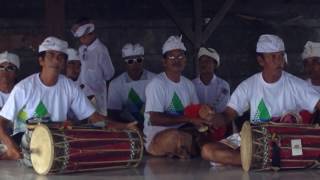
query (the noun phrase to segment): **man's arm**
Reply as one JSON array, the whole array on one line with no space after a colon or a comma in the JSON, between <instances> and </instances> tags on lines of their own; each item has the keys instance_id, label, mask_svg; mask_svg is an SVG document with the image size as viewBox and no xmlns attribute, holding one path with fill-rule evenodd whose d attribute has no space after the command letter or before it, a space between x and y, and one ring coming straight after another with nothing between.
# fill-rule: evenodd
<instances>
[{"instance_id":1,"label":"man's arm","mask_svg":"<svg viewBox=\"0 0 320 180\"><path fill-rule=\"evenodd\" d=\"M138 130L137 123L138 122L125 123L117 122L111 119L110 117L104 116L96 112L95 112L88 118L90 123L94 124L101 123L106 125L106 128L115 129L120 129L118 130L125 129L129 129Z\"/></svg>"},{"instance_id":2,"label":"man's arm","mask_svg":"<svg viewBox=\"0 0 320 180\"><path fill-rule=\"evenodd\" d=\"M233 109L231 107L227 106L224 112L215 114L213 118L212 123L213 127L217 128L221 127L225 127L238 117L238 113Z\"/></svg>"},{"instance_id":3,"label":"man's arm","mask_svg":"<svg viewBox=\"0 0 320 180\"><path fill-rule=\"evenodd\" d=\"M202 125L200 124L210 125L211 123L211 121L199 118L191 118L183 116L178 116L178 117L167 115L163 113L159 112L149 112L150 116L150 121L152 125L157 126L170 126L177 125L185 123L191 123L195 125Z\"/></svg>"},{"instance_id":4,"label":"man's arm","mask_svg":"<svg viewBox=\"0 0 320 180\"><path fill-rule=\"evenodd\" d=\"M21 158L21 155L18 147L10 136L7 134L6 129L8 122L8 120L0 116L0 140L3 144L7 146L7 151L3 158L6 159L12 160L16 160Z\"/></svg>"}]
</instances>

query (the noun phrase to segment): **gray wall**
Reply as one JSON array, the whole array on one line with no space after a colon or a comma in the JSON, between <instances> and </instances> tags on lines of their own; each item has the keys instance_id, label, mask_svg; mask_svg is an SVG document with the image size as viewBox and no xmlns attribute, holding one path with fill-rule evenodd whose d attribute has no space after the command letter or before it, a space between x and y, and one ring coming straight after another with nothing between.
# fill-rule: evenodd
<instances>
[{"instance_id":1,"label":"gray wall","mask_svg":"<svg viewBox=\"0 0 320 180\"><path fill-rule=\"evenodd\" d=\"M227 15L223 21L212 35L206 45L214 48L220 53L222 65L218 70L217 74L228 81L231 85L232 89L241 81L254 73L260 71L255 59L255 48L256 42L260 34L265 33L275 33L284 39L289 59L287 70L296 75L302 77L303 71L300 55L307 40L320 41L319 30L319 26L311 24L303 24L304 21L299 24L282 24L277 21L254 20L241 17L240 18L234 10ZM126 14L126 10L131 7L129 3L124 11L119 5L119 12L115 10L111 11L112 7L105 7L106 11L105 13L102 6L98 11L93 10L100 4L91 5L93 7L87 7L89 3L75 6L71 8L68 4L76 1L66 1L67 3L65 38L72 47L78 47L78 43L72 36L69 29L77 16L83 15L87 16L92 15L97 27L97 32L101 40L106 44L109 49L113 63L116 68L117 75L123 71L123 62L121 59L121 48L126 42L141 43L145 48L146 68L157 73L162 71L161 57L161 47L165 40L171 35L180 33L178 29L160 8L157 9L158 16L150 16L146 13L145 17L134 17ZM22 62L22 68L20 72L19 79L23 78L30 74L39 71L36 55L36 45L39 41L39 34L42 34L44 30L42 19L43 10L41 1L37 0L26 8L27 4L23 1L15 0L6 10L11 12L7 18L5 12L2 12L0 22L0 45L8 46L11 51L15 52L20 55ZM188 78L194 78L196 75L194 71L193 57L196 53L192 51L192 45L184 38L188 51L188 65L184 73ZM24 9L23 13L16 14L12 11L16 5L20 3L21 8ZM184 20L191 25L192 18L186 16ZM134 11L130 14L136 14L140 12ZM116 16L122 13L122 16ZM84 9L87 9L84 14ZM105 1L98 1L101 3Z\"/></svg>"}]
</instances>

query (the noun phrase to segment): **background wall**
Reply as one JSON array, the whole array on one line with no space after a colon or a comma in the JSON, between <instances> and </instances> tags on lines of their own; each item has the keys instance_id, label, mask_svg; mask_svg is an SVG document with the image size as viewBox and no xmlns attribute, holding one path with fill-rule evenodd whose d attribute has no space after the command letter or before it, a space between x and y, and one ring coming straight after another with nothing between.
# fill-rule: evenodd
<instances>
[{"instance_id":1,"label":"background wall","mask_svg":"<svg viewBox=\"0 0 320 180\"><path fill-rule=\"evenodd\" d=\"M222 64L218 70L217 74L228 81L233 90L240 81L260 70L255 59L255 46L260 33L274 33L283 38L286 46L289 60L287 71L302 77L303 71L300 55L307 40L320 41L319 30L320 1L312 0L301 1L297 0L271 0L267 1L243 0L237 0L205 45L214 48L220 53ZM70 28L73 22L79 17L86 16L94 19L99 37L109 49L117 74L123 71L123 62L121 58L121 48L126 42L141 43L145 48L146 68L157 73L162 71L161 57L161 46L170 35L177 35L181 33L158 1L146 0L120 0L116 1L94 0L65 0L65 10L64 39L68 41L71 46L77 48L79 44L71 35ZM9 50L15 52L21 57L22 63L19 79L23 78L32 73L39 71L36 54L38 44L43 40L45 32L45 5L43 0L34 0L30 1L18 0L5 1L1 0L0 23L0 50ZM178 14L191 28L193 21L193 2L189 0L175 0L173 3ZM216 13L223 4L224 0L203 0L203 17L210 17ZM196 77L195 65L192 61L196 54L192 49L192 44L185 38L183 39L188 49L188 65L184 73L187 77L192 78Z\"/></svg>"}]
</instances>

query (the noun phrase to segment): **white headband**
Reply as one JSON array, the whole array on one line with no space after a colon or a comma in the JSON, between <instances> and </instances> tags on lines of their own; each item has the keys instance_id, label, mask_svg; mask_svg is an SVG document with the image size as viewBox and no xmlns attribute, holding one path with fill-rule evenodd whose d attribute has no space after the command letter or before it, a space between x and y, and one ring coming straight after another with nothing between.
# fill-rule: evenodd
<instances>
[{"instance_id":1,"label":"white headband","mask_svg":"<svg viewBox=\"0 0 320 180\"><path fill-rule=\"evenodd\" d=\"M95 30L95 27L93 23L87 23L89 24L85 24L78 27L75 31L70 31L73 33L74 37L79 38L84 35L92 32Z\"/></svg>"},{"instance_id":2,"label":"white headband","mask_svg":"<svg viewBox=\"0 0 320 180\"><path fill-rule=\"evenodd\" d=\"M167 40L163 45L162 50L162 54L164 54L169 51L173 50L178 49L185 51L186 51L186 47L185 47L183 42L182 41L182 36L178 37L179 36L170 36Z\"/></svg>"},{"instance_id":3,"label":"white headband","mask_svg":"<svg viewBox=\"0 0 320 180\"><path fill-rule=\"evenodd\" d=\"M217 66L221 65L220 64L220 57L218 53L217 53L215 49L202 47L199 49L198 56L198 60L201 56L205 55L210 57L217 61Z\"/></svg>"},{"instance_id":4,"label":"white headband","mask_svg":"<svg viewBox=\"0 0 320 180\"><path fill-rule=\"evenodd\" d=\"M285 47L282 39L279 37L275 35L268 34L264 34L260 36L258 41L257 43L256 52L261 53L271 53L276 52L285 51Z\"/></svg>"},{"instance_id":5,"label":"white headband","mask_svg":"<svg viewBox=\"0 0 320 180\"><path fill-rule=\"evenodd\" d=\"M320 43L318 42L313 42L309 41L305 44L304 49L304 50L301 56L302 56L302 59L306 59L312 57L320 57Z\"/></svg>"},{"instance_id":6,"label":"white headband","mask_svg":"<svg viewBox=\"0 0 320 180\"><path fill-rule=\"evenodd\" d=\"M131 56L143 56L144 54L144 48L139 44L134 44L134 45L130 43L128 43L124 45L122 49L122 58L128 57Z\"/></svg>"},{"instance_id":7,"label":"white headband","mask_svg":"<svg viewBox=\"0 0 320 180\"><path fill-rule=\"evenodd\" d=\"M80 61L79 52L72 48L69 48L67 49L68 61L74 60L76 60Z\"/></svg>"},{"instance_id":8,"label":"white headband","mask_svg":"<svg viewBox=\"0 0 320 180\"><path fill-rule=\"evenodd\" d=\"M67 54L68 43L65 41L55 37L48 37L40 44L38 52L40 53L41 52L51 50L58 51Z\"/></svg>"},{"instance_id":9,"label":"white headband","mask_svg":"<svg viewBox=\"0 0 320 180\"><path fill-rule=\"evenodd\" d=\"M12 63L13 64L18 68L20 68L20 62L19 58L16 54L10 53L6 51L0 54L0 64L6 62Z\"/></svg>"}]
</instances>

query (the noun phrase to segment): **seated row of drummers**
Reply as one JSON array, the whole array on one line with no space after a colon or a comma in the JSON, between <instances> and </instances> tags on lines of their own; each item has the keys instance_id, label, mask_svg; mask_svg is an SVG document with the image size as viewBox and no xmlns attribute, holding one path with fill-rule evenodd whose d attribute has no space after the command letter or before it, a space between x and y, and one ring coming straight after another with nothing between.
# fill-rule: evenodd
<instances>
[{"instance_id":1,"label":"seated row of drummers","mask_svg":"<svg viewBox=\"0 0 320 180\"><path fill-rule=\"evenodd\" d=\"M89 122L102 124L112 128L121 129L129 128L136 129L135 123L126 122L136 122L145 135L145 146L148 153L155 156L175 156L181 158L189 158L200 153L204 159L218 163L240 165L240 156L238 146L229 147L229 140L240 141L238 134L219 142L211 141L223 138L226 126L249 109L251 123L266 122L273 118L282 116L285 112L307 110L301 114L306 122L311 120L308 112L312 113L319 108L319 87L320 48L319 43L307 42L302 56L310 79L304 81L284 71L284 67L287 62L284 43L277 35L261 35L258 41L256 50L258 63L262 68L262 72L256 74L241 83L230 97L230 88L227 82L215 75L215 70L220 66L220 56L214 49L202 47L198 52L199 76L192 81L181 75L187 63L186 54L186 49L180 37L172 36L163 44L162 51L163 72L156 75L144 69L144 48L138 44L126 44L122 50L122 57L125 62L125 72L110 82L108 94L108 116L103 116L96 112L92 104L86 97L78 80L81 64L77 51L69 48L67 42L54 37L47 37L39 47L39 55L38 60L41 67L41 72L28 77L14 86L15 77L20 65L18 56L4 51L0 56L0 90L2 107L0 121L1 159L18 159L22 157L18 145L27 146L26 121L31 118L49 118L53 121L59 121L68 119L89 119ZM14 136L10 137L6 129L8 122L12 122ZM66 77L61 75L67 60ZM194 104L205 104L208 106L198 106Z\"/></svg>"}]
</instances>

